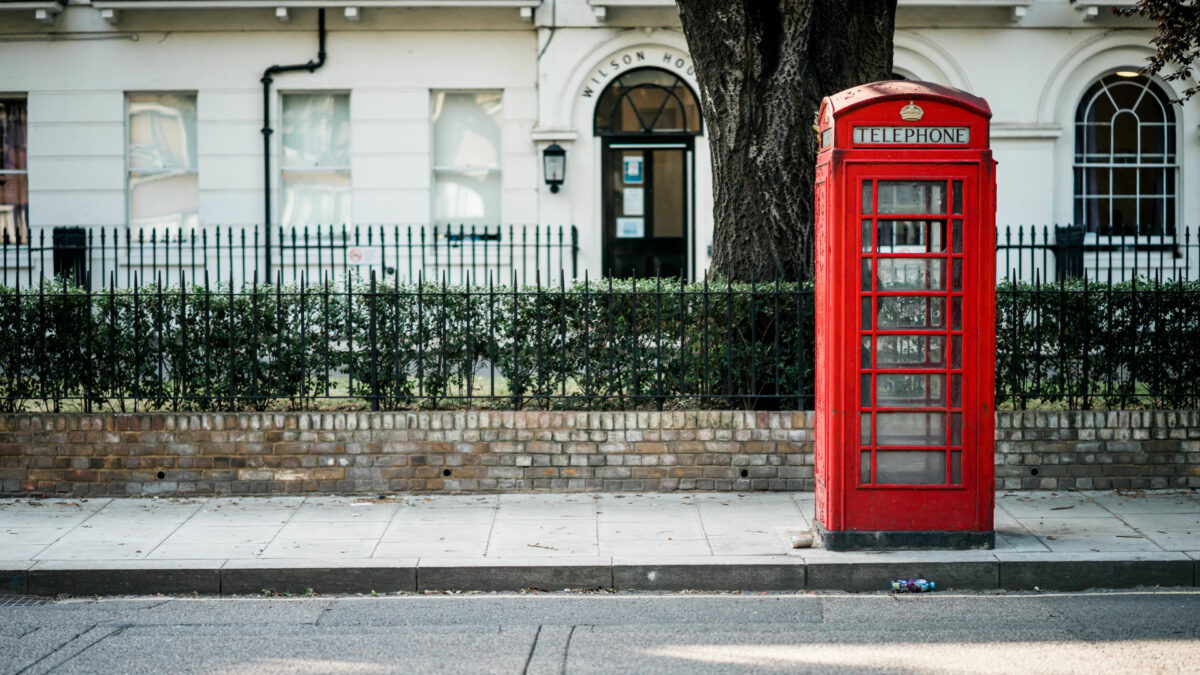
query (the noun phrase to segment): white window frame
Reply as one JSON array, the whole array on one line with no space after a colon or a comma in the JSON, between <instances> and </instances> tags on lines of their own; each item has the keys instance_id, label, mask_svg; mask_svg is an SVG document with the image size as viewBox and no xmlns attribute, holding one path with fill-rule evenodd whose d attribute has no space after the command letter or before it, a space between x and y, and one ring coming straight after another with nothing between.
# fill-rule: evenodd
<instances>
[{"instance_id":1,"label":"white window frame","mask_svg":"<svg viewBox=\"0 0 1200 675\"><path fill-rule=\"evenodd\" d=\"M285 174L344 172L348 180L349 214L344 224L325 223L308 225L312 241L329 243L333 242L352 241L354 224L353 217L354 187L352 170L355 138L353 119L353 98L351 90L337 89L288 89L277 92L277 104L276 147L272 150L276 158L275 182L277 186L273 196L276 201L276 208L272 210L277 216L278 223L267 227L283 228L286 235L291 236L290 226L284 222ZM285 166L284 154L285 150L283 125L285 102L287 96L323 96L346 96L350 127L350 134L347 151L348 162L345 166L289 167ZM296 228L297 237L302 237L304 225ZM346 237L341 236L343 224L346 229ZM333 237L329 238L329 228L333 226Z\"/></svg>"},{"instance_id":2,"label":"white window frame","mask_svg":"<svg viewBox=\"0 0 1200 675\"><path fill-rule=\"evenodd\" d=\"M1080 157L1079 146L1080 135L1085 133L1086 123L1079 119L1079 110L1107 93L1107 87L1101 83L1120 71L1136 72L1140 67L1131 67L1111 69L1088 82L1073 110L1072 125L1072 194L1071 213L1076 213L1077 203L1084 201L1083 214L1087 209L1087 199L1108 196L1110 209L1109 222L1111 228L1112 216L1113 185L1110 177L1108 195L1093 195L1082 192L1088 170L1122 169L1138 169L1138 191L1132 196L1139 208L1143 198L1170 198L1174 212L1171 221L1174 232L1165 233L1167 222L1162 223L1164 234L1126 235L1101 234L1097 231L1085 230L1085 243L1092 245L1123 244L1166 245L1174 243L1178 235L1181 196L1179 190L1180 156L1181 140L1179 132L1178 114L1169 122L1164 114L1162 125L1167 126L1165 134L1173 136L1174 150L1170 144L1164 149L1164 162L1143 161L1141 139L1142 122L1135 111L1119 108L1107 123L1111 129L1112 120L1119 114L1132 114L1137 121L1138 147L1136 162L1117 162L1111 142L1108 161L1095 161ZM1140 169L1163 169L1169 174L1162 194L1142 195ZM1153 78L1141 76L1145 81L1141 97L1166 95L1169 90ZM1102 88L1088 101L1083 98L1098 83ZM1173 104L1160 98L1159 103L1165 108ZM1075 224L1087 227L1083 217ZM1082 170L1082 180L1076 175Z\"/></svg>"},{"instance_id":3,"label":"white window frame","mask_svg":"<svg viewBox=\"0 0 1200 675\"><path fill-rule=\"evenodd\" d=\"M496 227L503 231L503 208L504 204L503 185L503 128L505 105L505 88L440 88L429 90L429 161L431 169L431 182L429 194L429 221L432 225L442 228L455 227L457 223L445 223L437 220L437 191L439 174L459 174L485 172L489 175L499 175L501 188L497 207L498 223L484 223L487 228ZM437 165L436 160L436 122L433 117L434 103L438 94L480 94L482 93L495 93L500 95L501 114L500 116L501 130L496 149L497 162L494 166L481 167L446 165ZM461 246L467 242L460 242Z\"/></svg>"},{"instance_id":4,"label":"white window frame","mask_svg":"<svg viewBox=\"0 0 1200 675\"><path fill-rule=\"evenodd\" d=\"M26 145L25 149L26 165L25 169L0 169L0 176L12 175L25 177L26 194L25 233L27 240L32 240L32 228L29 221L28 204L29 195L28 162L28 135L29 131L28 116L28 95L24 93L6 93L0 92L0 99L12 101L21 101L25 102L26 118L26 124L25 131ZM15 231L13 234L17 241L9 240L8 246L27 243L20 240L21 231ZM0 233L0 242L3 242L3 233Z\"/></svg>"},{"instance_id":5,"label":"white window frame","mask_svg":"<svg viewBox=\"0 0 1200 675\"><path fill-rule=\"evenodd\" d=\"M132 213L132 173L136 171L143 174L154 173L180 173L194 175L196 179L197 201L197 225L195 229L199 229L199 159L197 150L196 165L192 167L164 167L160 169L135 169L130 162L131 147L132 117L130 107L130 98L138 96L191 96L196 100L197 118L193 131L197 138L197 149L199 130L199 99L198 92L194 90L132 90L124 92L124 147L123 152L125 168L125 217L126 227L134 228ZM158 237L158 228L150 227L148 232L144 232L144 243L148 243L153 236L158 244L175 242L170 238L173 233L181 243L188 241L186 237L192 233L181 224L172 231L168 230L167 237L163 239ZM143 226L138 226L140 232Z\"/></svg>"}]
</instances>

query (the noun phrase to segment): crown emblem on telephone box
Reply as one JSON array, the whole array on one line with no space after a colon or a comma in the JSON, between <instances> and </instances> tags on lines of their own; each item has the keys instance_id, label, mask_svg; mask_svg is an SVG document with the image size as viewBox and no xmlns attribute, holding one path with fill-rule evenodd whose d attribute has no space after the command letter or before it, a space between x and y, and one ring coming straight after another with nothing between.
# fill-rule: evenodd
<instances>
[{"instance_id":1,"label":"crown emblem on telephone box","mask_svg":"<svg viewBox=\"0 0 1200 675\"><path fill-rule=\"evenodd\" d=\"M918 106L911 100L909 104L903 107L900 112L900 117L906 121L918 121L922 119L924 112L922 108Z\"/></svg>"}]
</instances>

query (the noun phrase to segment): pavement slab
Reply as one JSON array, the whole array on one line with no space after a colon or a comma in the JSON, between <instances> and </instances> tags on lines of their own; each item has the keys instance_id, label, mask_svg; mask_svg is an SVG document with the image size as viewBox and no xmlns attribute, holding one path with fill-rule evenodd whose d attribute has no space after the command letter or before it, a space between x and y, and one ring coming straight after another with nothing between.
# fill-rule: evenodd
<instances>
[{"instance_id":1,"label":"pavement slab","mask_svg":"<svg viewBox=\"0 0 1200 675\"><path fill-rule=\"evenodd\" d=\"M1152 513L1142 511L1120 517L1129 526L1145 537L1165 550L1182 551L1200 549L1200 513Z\"/></svg>"},{"instance_id":2,"label":"pavement slab","mask_svg":"<svg viewBox=\"0 0 1200 675\"><path fill-rule=\"evenodd\" d=\"M150 499L13 499L0 501L0 593L91 594L154 592L256 593L265 588L346 592L442 590L517 590L529 587L612 587L651 590L880 590L894 577L926 576L945 589L1025 589L1120 588L1139 584L1196 585L1200 571L1200 498L1191 491L1098 492L1000 492L995 503L996 548L985 551L830 552L821 548L791 549L791 537L810 530L814 502L811 493L516 494L427 496Z\"/></svg>"},{"instance_id":3,"label":"pavement slab","mask_svg":"<svg viewBox=\"0 0 1200 675\"><path fill-rule=\"evenodd\" d=\"M461 542L451 541L429 542L385 542L378 545L373 555L381 558L414 556L419 558L428 557L482 558L485 554L486 542Z\"/></svg>"},{"instance_id":4,"label":"pavement slab","mask_svg":"<svg viewBox=\"0 0 1200 675\"><path fill-rule=\"evenodd\" d=\"M1078 492L1060 492L1022 491L997 494L996 505L1018 519L1042 516L1048 517L1056 514L1063 517L1109 517L1112 513L1091 499L1088 493Z\"/></svg>"}]
</instances>

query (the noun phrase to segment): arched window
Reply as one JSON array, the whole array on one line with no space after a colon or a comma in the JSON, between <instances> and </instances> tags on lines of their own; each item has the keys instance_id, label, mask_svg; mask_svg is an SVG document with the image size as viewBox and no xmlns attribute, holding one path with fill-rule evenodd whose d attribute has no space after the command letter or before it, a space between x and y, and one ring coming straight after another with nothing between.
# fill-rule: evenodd
<instances>
[{"instance_id":1,"label":"arched window","mask_svg":"<svg viewBox=\"0 0 1200 675\"><path fill-rule=\"evenodd\" d=\"M1156 83L1132 70L1111 73L1099 79L1086 91L1077 108L1075 122L1074 182L1074 221L1090 232L1105 236L1173 236L1175 232L1175 203L1177 172L1175 116L1167 95Z\"/></svg>"},{"instance_id":2,"label":"arched window","mask_svg":"<svg viewBox=\"0 0 1200 675\"><path fill-rule=\"evenodd\" d=\"M639 68L623 73L607 86L597 102L594 118L594 131L596 135L613 134L678 133L699 134L701 130L701 117L696 98L691 89L679 76L671 72L655 68Z\"/></svg>"}]
</instances>

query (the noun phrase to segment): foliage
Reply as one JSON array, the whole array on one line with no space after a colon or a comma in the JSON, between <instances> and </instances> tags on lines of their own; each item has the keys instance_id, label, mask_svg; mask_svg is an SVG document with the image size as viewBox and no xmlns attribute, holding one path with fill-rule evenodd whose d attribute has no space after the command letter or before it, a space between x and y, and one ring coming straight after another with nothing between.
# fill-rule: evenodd
<instances>
[{"instance_id":1,"label":"foliage","mask_svg":"<svg viewBox=\"0 0 1200 675\"><path fill-rule=\"evenodd\" d=\"M1125 16L1139 15L1155 23L1158 31L1151 41L1157 52L1147 59L1148 65L1143 68L1144 73L1162 76L1164 80L1186 82L1191 76L1193 65L1200 56L1200 3L1196 0L1138 0L1133 7L1113 8L1114 13ZM1177 103L1182 103L1200 92L1200 86L1191 86L1186 89ZM1169 65L1174 66L1174 71L1163 76L1162 71Z\"/></svg>"},{"instance_id":2,"label":"foliage","mask_svg":"<svg viewBox=\"0 0 1200 675\"><path fill-rule=\"evenodd\" d=\"M55 281L18 293L15 289L0 287L0 379L0 410L11 409L17 402L37 391L42 399L58 401L85 389L97 376L94 368L80 366L91 363L91 349L79 327L86 325L90 315L87 294L68 284ZM139 373L131 371L130 376L135 379Z\"/></svg>"},{"instance_id":3,"label":"foliage","mask_svg":"<svg viewBox=\"0 0 1200 675\"><path fill-rule=\"evenodd\" d=\"M89 405L110 405L115 410L263 408L274 399L288 399L294 404L319 392L315 365L334 356L318 329L324 315L317 294L263 285L253 293L233 292L228 287L212 289L151 286L129 289L108 289L89 294L72 285L56 280L34 291L0 288L0 344L8 345L0 359L0 406L12 410L31 400L47 402L56 411L65 400L78 399Z\"/></svg>"},{"instance_id":4,"label":"foliage","mask_svg":"<svg viewBox=\"0 0 1200 675\"><path fill-rule=\"evenodd\" d=\"M333 351L324 337L325 322L339 318L337 295L332 306L323 303L322 294L306 287L261 286L253 293L236 292L227 284L210 293L199 287L162 290L163 306L154 317L156 356L166 370L155 373L164 397L176 407L219 409L243 405L261 410L272 400L285 400L293 408L322 391L321 366L335 363Z\"/></svg>"},{"instance_id":5,"label":"foliage","mask_svg":"<svg viewBox=\"0 0 1200 675\"><path fill-rule=\"evenodd\" d=\"M377 401L377 405L387 408L413 407L420 399L433 406L452 393L464 393L473 388L481 357L480 347L485 342L479 293L472 297L467 288L427 283L391 285L360 285L350 293L339 296L337 302L344 306L334 321L334 334L344 339L344 348L336 352L343 358L351 395Z\"/></svg>"},{"instance_id":6,"label":"foliage","mask_svg":"<svg viewBox=\"0 0 1200 675\"><path fill-rule=\"evenodd\" d=\"M1077 279L1048 285L1020 283L1002 285L997 296L997 403L1008 401L1020 408L1034 402L1061 404L1068 409L1148 407L1163 408L1190 408L1200 405L1200 361L1190 348L1200 343L1200 282L1159 283L1142 280L1101 285Z\"/></svg>"},{"instance_id":7,"label":"foliage","mask_svg":"<svg viewBox=\"0 0 1200 675\"><path fill-rule=\"evenodd\" d=\"M689 284L659 280L517 288L359 282L311 287L262 285L245 289L155 286L87 292L58 282L37 292L0 289L0 340L11 346L0 365L0 405L19 410L32 401L56 409L71 400L85 408L203 410L307 408L329 398L346 405L392 409L490 404L520 408L639 408L680 406L799 407L812 396L812 289L790 284Z\"/></svg>"},{"instance_id":8,"label":"foliage","mask_svg":"<svg viewBox=\"0 0 1200 675\"><path fill-rule=\"evenodd\" d=\"M57 281L34 289L0 289L0 409L175 410L308 409L325 406L394 409L486 406L541 409L812 408L814 367L814 313L812 285L609 280L599 283L523 288L360 283L248 288L148 287L87 292ZM1200 404L1200 360L1188 350L1200 342L1200 282L1153 283L1145 280L1104 285L1075 280L1051 284L1001 284L997 292L997 403L1070 407L1194 407Z\"/></svg>"}]
</instances>

